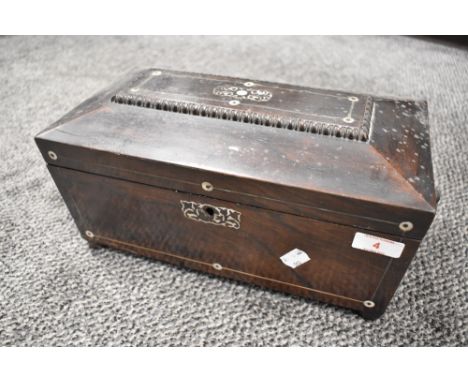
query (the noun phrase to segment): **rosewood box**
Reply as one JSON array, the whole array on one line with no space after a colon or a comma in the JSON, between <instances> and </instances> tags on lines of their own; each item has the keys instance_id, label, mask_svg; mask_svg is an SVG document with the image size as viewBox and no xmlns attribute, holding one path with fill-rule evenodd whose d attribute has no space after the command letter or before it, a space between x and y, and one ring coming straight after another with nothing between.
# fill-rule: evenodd
<instances>
[{"instance_id":1,"label":"rosewood box","mask_svg":"<svg viewBox=\"0 0 468 382\"><path fill-rule=\"evenodd\" d=\"M85 101L35 138L51 174L83 237L93 245L104 245L222 276L352 309L369 319L378 318L385 310L433 219L437 203L432 170L426 102L399 100L252 80L154 69L148 69L131 74Z\"/></svg>"}]
</instances>

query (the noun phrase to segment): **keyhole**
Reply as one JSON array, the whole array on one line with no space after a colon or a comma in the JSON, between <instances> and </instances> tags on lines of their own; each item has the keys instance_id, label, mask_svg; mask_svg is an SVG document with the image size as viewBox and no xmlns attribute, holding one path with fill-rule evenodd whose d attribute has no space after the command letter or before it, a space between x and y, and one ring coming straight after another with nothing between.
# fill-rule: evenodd
<instances>
[{"instance_id":1,"label":"keyhole","mask_svg":"<svg viewBox=\"0 0 468 382\"><path fill-rule=\"evenodd\" d=\"M209 216L213 216L215 213L214 209L212 207L208 206L204 207L205 214L206 212Z\"/></svg>"}]
</instances>

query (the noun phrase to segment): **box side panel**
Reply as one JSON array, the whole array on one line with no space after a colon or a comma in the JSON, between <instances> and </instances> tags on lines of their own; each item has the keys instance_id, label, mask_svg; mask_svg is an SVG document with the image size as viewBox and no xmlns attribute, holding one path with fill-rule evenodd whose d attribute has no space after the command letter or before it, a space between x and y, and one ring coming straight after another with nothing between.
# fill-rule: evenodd
<instances>
[{"instance_id":1,"label":"box side panel","mask_svg":"<svg viewBox=\"0 0 468 382\"><path fill-rule=\"evenodd\" d=\"M435 209L437 204L431 155L427 103L422 101L384 100L379 99L374 103L370 143L385 160L401 174L401 178L410 185Z\"/></svg>"},{"instance_id":2,"label":"box side panel","mask_svg":"<svg viewBox=\"0 0 468 382\"><path fill-rule=\"evenodd\" d=\"M193 194L158 188L57 167L49 166L50 171L84 237L91 241L207 272L306 297L310 297L360 311L373 319L383 312L395 290L402 275L392 276L395 270L405 271L419 244L419 240L401 239L405 246L402 256L397 259L356 249L351 246L356 229L350 227L224 201ZM305 263L294 268L285 264L280 258L296 248L306 253L309 259ZM363 301L376 299L374 308L366 308ZM400 241L397 237L382 234L383 238ZM92 232L91 237L85 235L86 231Z\"/></svg>"},{"instance_id":3,"label":"box side panel","mask_svg":"<svg viewBox=\"0 0 468 382\"><path fill-rule=\"evenodd\" d=\"M116 90L121 88L131 86L136 82L140 81L143 76L145 75L144 72L130 72L125 75L114 83L103 89L102 89L87 99L71 110L58 120L37 134L37 137L47 137L50 131L58 127L85 116L94 114L100 110L105 110L105 105L109 103L109 99L115 94Z\"/></svg>"}]
</instances>

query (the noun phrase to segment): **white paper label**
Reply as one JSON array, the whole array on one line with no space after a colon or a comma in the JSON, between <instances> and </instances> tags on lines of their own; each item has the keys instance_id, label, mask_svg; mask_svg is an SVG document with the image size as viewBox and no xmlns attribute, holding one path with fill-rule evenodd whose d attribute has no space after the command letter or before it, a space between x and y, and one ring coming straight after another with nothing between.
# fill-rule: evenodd
<instances>
[{"instance_id":1,"label":"white paper label","mask_svg":"<svg viewBox=\"0 0 468 382\"><path fill-rule=\"evenodd\" d=\"M295 268L309 261L310 259L306 252L303 251L299 249L295 248L287 253L280 257L281 261L286 265L294 269Z\"/></svg>"},{"instance_id":2,"label":"white paper label","mask_svg":"<svg viewBox=\"0 0 468 382\"><path fill-rule=\"evenodd\" d=\"M394 258L399 258L401 255L405 246L405 244L398 242L375 236L357 232L355 235L352 245L352 247L358 249L379 254L387 256Z\"/></svg>"}]
</instances>

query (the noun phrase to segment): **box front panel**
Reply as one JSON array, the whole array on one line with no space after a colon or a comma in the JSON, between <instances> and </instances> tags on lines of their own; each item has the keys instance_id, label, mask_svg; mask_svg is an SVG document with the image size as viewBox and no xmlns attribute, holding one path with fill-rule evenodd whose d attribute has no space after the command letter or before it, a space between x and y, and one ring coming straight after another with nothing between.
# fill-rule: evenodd
<instances>
[{"instance_id":1,"label":"box front panel","mask_svg":"<svg viewBox=\"0 0 468 382\"><path fill-rule=\"evenodd\" d=\"M82 234L88 240L208 272L307 297L312 297L362 311L370 309L381 311L385 308L418 246L418 241L397 238L389 235L379 235L386 239L402 241L405 245L401 258L395 258L351 247L357 231L377 235L348 226L324 222L303 217L215 199L208 197L119 180L53 166L48 167ZM366 306L371 300L376 306Z\"/></svg>"}]
</instances>

